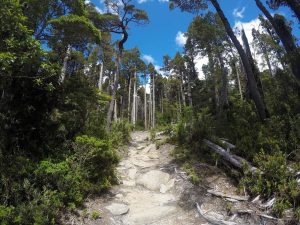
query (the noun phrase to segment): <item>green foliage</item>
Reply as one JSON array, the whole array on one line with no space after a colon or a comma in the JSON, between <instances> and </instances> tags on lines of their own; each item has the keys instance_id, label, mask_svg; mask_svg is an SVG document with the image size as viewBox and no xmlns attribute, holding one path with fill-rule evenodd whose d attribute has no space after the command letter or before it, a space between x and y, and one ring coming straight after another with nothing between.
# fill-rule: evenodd
<instances>
[{"instance_id":1,"label":"green foliage","mask_svg":"<svg viewBox=\"0 0 300 225\"><path fill-rule=\"evenodd\" d=\"M100 217L100 213L96 211L93 211L91 215L92 219L95 220L99 219Z\"/></svg>"},{"instance_id":2,"label":"green foliage","mask_svg":"<svg viewBox=\"0 0 300 225\"><path fill-rule=\"evenodd\" d=\"M276 197L276 202L274 206L274 211L278 216L282 216L284 210L292 207L296 207L300 204L299 200L300 194L300 190L296 179L292 170L288 166L287 161L283 153L279 151L271 155L261 152L254 157L254 162L259 169L255 175L248 175L242 180L242 184L249 189L250 193L254 195L258 195L258 194L267 199L275 195Z\"/></svg>"},{"instance_id":3,"label":"green foliage","mask_svg":"<svg viewBox=\"0 0 300 225\"><path fill-rule=\"evenodd\" d=\"M130 133L133 129L133 126L126 121L124 120L120 120L115 122L114 122L112 126L112 130L110 134L110 138L111 142L114 147L117 147L124 144L128 143L130 139Z\"/></svg>"},{"instance_id":4,"label":"green foliage","mask_svg":"<svg viewBox=\"0 0 300 225\"><path fill-rule=\"evenodd\" d=\"M183 168L183 169L187 174L188 175L190 180L194 185L198 185L201 181L200 177L197 174L194 167L189 163L184 163Z\"/></svg>"},{"instance_id":5,"label":"green foliage","mask_svg":"<svg viewBox=\"0 0 300 225\"><path fill-rule=\"evenodd\" d=\"M63 30L64 32L65 37L63 38L68 38L69 42L73 42L75 44L79 42L80 43L82 42L82 38L87 38L94 41L95 43L100 44L101 40L101 33L93 24L90 20L83 16L74 15L70 14L71 15L66 15L50 21L48 22L53 25L54 29L59 30ZM78 32L79 32L83 35L78 36ZM76 26L76 30L74 30L74 26Z\"/></svg>"}]
</instances>

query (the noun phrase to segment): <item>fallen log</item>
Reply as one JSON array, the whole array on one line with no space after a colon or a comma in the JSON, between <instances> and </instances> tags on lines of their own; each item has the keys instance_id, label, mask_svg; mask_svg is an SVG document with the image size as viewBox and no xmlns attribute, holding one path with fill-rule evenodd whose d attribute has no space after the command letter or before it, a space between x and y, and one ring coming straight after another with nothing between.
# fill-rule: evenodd
<instances>
[{"instance_id":1,"label":"fallen log","mask_svg":"<svg viewBox=\"0 0 300 225\"><path fill-rule=\"evenodd\" d=\"M224 198L229 199L233 199L239 201L248 201L249 197L247 196L241 196L226 194L218 191L212 190L207 190L207 192L213 195Z\"/></svg>"},{"instance_id":2,"label":"fallen log","mask_svg":"<svg viewBox=\"0 0 300 225\"><path fill-rule=\"evenodd\" d=\"M253 174L257 169L257 168L252 166L251 164L244 159L225 150L225 149L218 145L206 139L204 139L204 143L211 149L223 157L223 158L234 166L242 170L245 163L249 168L249 169Z\"/></svg>"},{"instance_id":3,"label":"fallen log","mask_svg":"<svg viewBox=\"0 0 300 225\"><path fill-rule=\"evenodd\" d=\"M197 210L201 217L202 217L208 222L214 225L237 225L237 223L223 220L219 219L221 215L214 213L209 213L212 215L208 215L207 212L204 212L199 204L196 201L196 204Z\"/></svg>"}]
</instances>

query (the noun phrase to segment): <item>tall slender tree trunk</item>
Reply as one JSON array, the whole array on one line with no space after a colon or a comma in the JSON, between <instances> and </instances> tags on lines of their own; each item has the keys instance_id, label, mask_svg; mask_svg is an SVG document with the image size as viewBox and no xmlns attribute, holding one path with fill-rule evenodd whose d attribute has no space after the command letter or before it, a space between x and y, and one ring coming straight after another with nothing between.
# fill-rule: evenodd
<instances>
[{"instance_id":1,"label":"tall slender tree trunk","mask_svg":"<svg viewBox=\"0 0 300 225\"><path fill-rule=\"evenodd\" d=\"M156 125L155 114L156 105L154 104L156 104L155 99L155 76L153 73L153 89L152 87L153 93L152 95L153 99L153 104L152 111L153 109L152 118L153 116L152 122L152 126L154 129Z\"/></svg>"},{"instance_id":2,"label":"tall slender tree trunk","mask_svg":"<svg viewBox=\"0 0 300 225\"><path fill-rule=\"evenodd\" d=\"M251 66L246 54L234 33L231 27L220 6L217 0L211 0L211 2L215 8L223 24L228 35L231 39L237 50L240 56L248 79L249 87L251 94L251 96L256 106L260 119L263 121L268 117L268 113L265 105L259 92L255 79Z\"/></svg>"},{"instance_id":3,"label":"tall slender tree trunk","mask_svg":"<svg viewBox=\"0 0 300 225\"><path fill-rule=\"evenodd\" d=\"M103 77L103 62L101 62L100 67L99 75L98 86L99 90L102 91L102 87Z\"/></svg>"},{"instance_id":4,"label":"tall slender tree trunk","mask_svg":"<svg viewBox=\"0 0 300 225\"><path fill-rule=\"evenodd\" d=\"M115 99L114 102L114 121L117 121L118 118L117 113L117 99Z\"/></svg>"},{"instance_id":5,"label":"tall slender tree trunk","mask_svg":"<svg viewBox=\"0 0 300 225\"><path fill-rule=\"evenodd\" d=\"M279 15L275 15L274 18L265 7L260 0L255 0L258 7L261 10L272 25L274 29L281 41L287 53L288 57L288 61L290 62L292 71L299 85L300 85L300 53L298 50L291 32L287 26L283 17Z\"/></svg>"},{"instance_id":6,"label":"tall slender tree trunk","mask_svg":"<svg viewBox=\"0 0 300 225\"><path fill-rule=\"evenodd\" d=\"M127 107L128 115L128 121L130 121L130 117L131 115L130 110L131 112L130 108L131 110L131 88L132 84L131 84L132 82L131 75L129 75L129 79L128 94L128 107L127 105L128 109Z\"/></svg>"},{"instance_id":7,"label":"tall slender tree trunk","mask_svg":"<svg viewBox=\"0 0 300 225\"><path fill-rule=\"evenodd\" d=\"M263 99L264 95L262 83L260 77L260 73L257 67L254 62L250 48L250 47L247 36L246 35L244 29L242 29L242 40L244 45L245 51L249 61L252 68L253 73L257 84L258 89Z\"/></svg>"},{"instance_id":8,"label":"tall slender tree trunk","mask_svg":"<svg viewBox=\"0 0 300 225\"><path fill-rule=\"evenodd\" d=\"M238 67L237 62L234 62L233 65L236 72L237 81L239 92L241 99L242 101L243 99L242 89L241 84L240 77L239 68L238 70L239 66Z\"/></svg>"},{"instance_id":9,"label":"tall slender tree trunk","mask_svg":"<svg viewBox=\"0 0 300 225\"><path fill-rule=\"evenodd\" d=\"M184 74L180 73L180 89L183 105L183 107L186 107L186 102L184 90L183 85L183 75Z\"/></svg>"},{"instance_id":10,"label":"tall slender tree trunk","mask_svg":"<svg viewBox=\"0 0 300 225\"><path fill-rule=\"evenodd\" d=\"M192 97L191 82L189 77L188 84L188 96L189 106L192 107L193 105Z\"/></svg>"},{"instance_id":11,"label":"tall slender tree trunk","mask_svg":"<svg viewBox=\"0 0 300 225\"><path fill-rule=\"evenodd\" d=\"M149 101L149 122L148 123L150 128L152 128L152 118L153 120L152 113L153 113L152 106L153 106L152 103L152 89L150 90Z\"/></svg>"},{"instance_id":12,"label":"tall slender tree trunk","mask_svg":"<svg viewBox=\"0 0 300 225\"><path fill-rule=\"evenodd\" d=\"M134 81L133 100L132 106L131 117L132 124L135 126L136 124L136 107L137 109L136 104L137 97L136 88L136 71L134 74Z\"/></svg>"},{"instance_id":13,"label":"tall slender tree trunk","mask_svg":"<svg viewBox=\"0 0 300 225\"><path fill-rule=\"evenodd\" d=\"M119 75L120 71L121 61L122 52L119 51L117 54L116 70L115 77L112 88L112 98L110 102L109 107L107 114L107 130L111 130L112 116L114 110L115 102L117 91L119 80Z\"/></svg>"},{"instance_id":14,"label":"tall slender tree trunk","mask_svg":"<svg viewBox=\"0 0 300 225\"><path fill-rule=\"evenodd\" d=\"M67 64L70 57L71 51L71 45L68 45L65 57L64 58L63 65L59 79L59 83L62 84L64 82L67 68Z\"/></svg>"},{"instance_id":15,"label":"tall slender tree trunk","mask_svg":"<svg viewBox=\"0 0 300 225\"><path fill-rule=\"evenodd\" d=\"M145 73L145 78L144 93L144 125L146 131L148 129L147 124L147 100L146 85L146 75Z\"/></svg>"}]
</instances>

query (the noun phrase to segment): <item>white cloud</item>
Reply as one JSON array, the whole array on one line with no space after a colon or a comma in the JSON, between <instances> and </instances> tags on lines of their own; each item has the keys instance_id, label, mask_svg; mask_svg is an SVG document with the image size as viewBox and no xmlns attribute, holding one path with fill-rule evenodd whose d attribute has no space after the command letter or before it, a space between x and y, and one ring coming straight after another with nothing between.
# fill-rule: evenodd
<instances>
[{"instance_id":1,"label":"white cloud","mask_svg":"<svg viewBox=\"0 0 300 225\"><path fill-rule=\"evenodd\" d=\"M147 2L149 0L138 0L138 3L141 4Z\"/></svg>"},{"instance_id":2,"label":"white cloud","mask_svg":"<svg viewBox=\"0 0 300 225\"><path fill-rule=\"evenodd\" d=\"M233 11L233 16L239 18L243 18L244 17L244 13L246 8L244 7L240 9L239 8L235 8Z\"/></svg>"},{"instance_id":3,"label":"white cloud","mask_svg":"<svg viewBox=\"0 0 300 225\"><path fill-rule=\"evenodd\" d=\"M154 58L150 55L144 54L142 57L143 60L147 62L145 63L150 63L154 64L155 62Z\"/></svg>"},{"instance_id":4,"label":"white cloud","mask_svg":"<svg viewBox=\"0 0 300 225\"><path fill-rule=\"evenodd\" d=\"M181 47L183 47L185 44L187 40L187 38L183 32L179 31L178 30L175 40L177 45Z\"/></svg>"},{"instance_id":5,"label":"white cloud","mask_svg":"<svg viewBox=\"0 0 300 225\"><path fill-rule=\"evenodd\" d=\"M162 3L166 2L169 2L169 0L157 0L160 2L164 2Z\"/></svg>"}]
</instances>

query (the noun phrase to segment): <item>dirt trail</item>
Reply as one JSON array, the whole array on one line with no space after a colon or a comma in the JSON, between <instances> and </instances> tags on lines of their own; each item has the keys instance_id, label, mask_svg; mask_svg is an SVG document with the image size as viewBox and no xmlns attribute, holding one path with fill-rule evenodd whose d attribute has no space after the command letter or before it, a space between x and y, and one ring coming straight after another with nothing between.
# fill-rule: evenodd
<instances>
[{"instance_id":1,"label":"dirt trail","mask_svg":"<svg viewBox=\"0 0 300 225\"><path fill-rule=\"evenodd\" d=\"M121 160L117 168L120 185L114 186L109 193L101 197L88 199L85 204L86 210L82 210L78 212L78 216L70 216L68 224L97 225L193 225L210 224L203 217L199 216L195 203L203 204L203 212L212 213L213 217L220 217L225 221L230 221L230 216L227 214L228 208L233 209L233 205L221 199L207 194L207 188L229 192L235 193L236 189L227 179L225 175L220 174L213 169L211 174L208 164L202 166L206 168L199 168L205 177L202 181L206 188L200 187L196 187L189 182L186 173L182 171L174 161L170 154L175 147L169 144L164 144L157 149L155 144L149 141L149 132L134 132L132 135L132 140L128 150L128 156ZM227 224L261 224L256 221L245 220L239 218ZM235 205L239 208L248 207L237 203ZM97 213L101 216L97 219ZM166 138L162 136L157 139Z\"/></svg>"}]
</instances>

